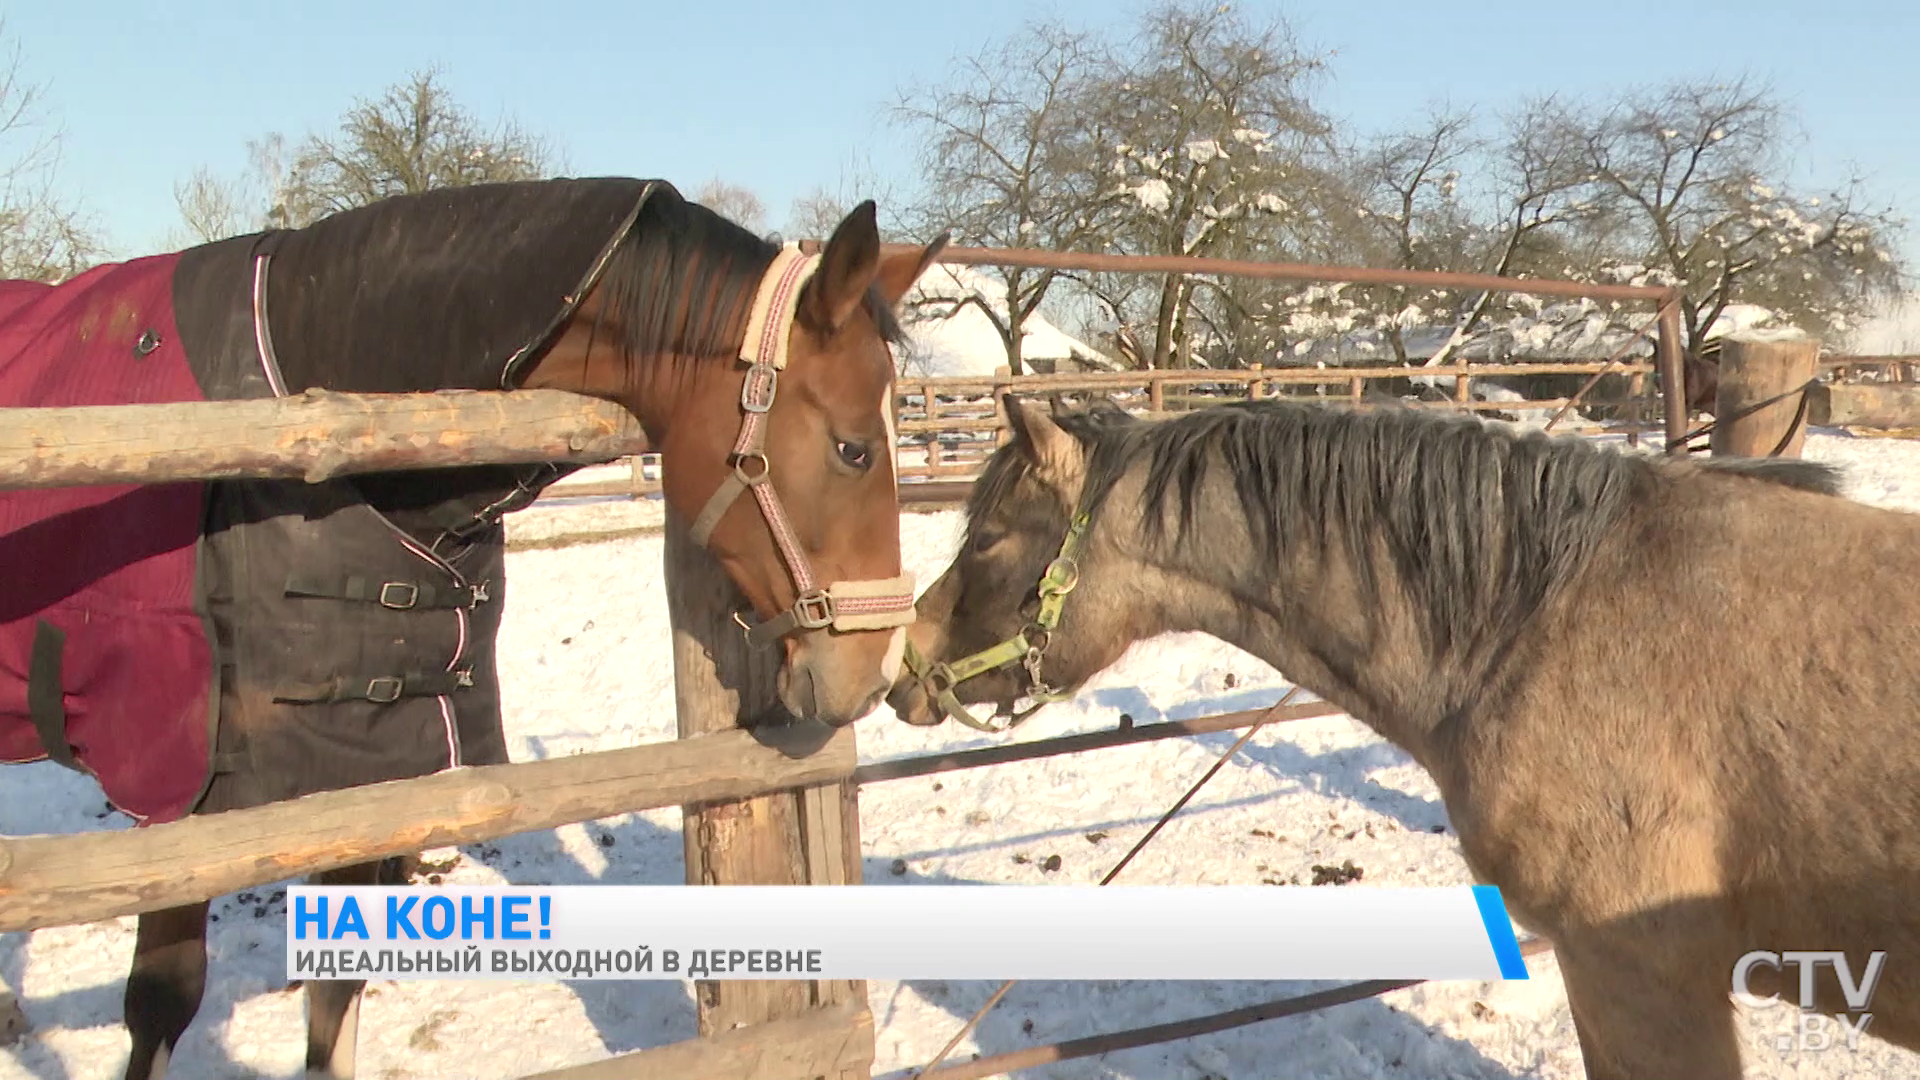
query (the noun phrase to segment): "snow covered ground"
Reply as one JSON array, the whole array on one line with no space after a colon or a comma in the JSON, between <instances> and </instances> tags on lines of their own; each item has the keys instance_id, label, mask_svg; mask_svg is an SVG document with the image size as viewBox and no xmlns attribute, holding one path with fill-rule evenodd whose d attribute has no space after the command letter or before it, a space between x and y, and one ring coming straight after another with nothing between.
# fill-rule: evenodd
<instances>
[{"instance_id":1,"label":"snow covered ground","mask_svg":"<svg viewBox=\"0 0 1920 1080\"><path fill-rule=\"evenodd\" d=\"M629 503L530 510L511 519L510 589L501 649L506 716L516 761L671 739L674 727L654 509ZM1121 882L1199 884L1310 881L1313 867L1351 862L1365 871L1361 884L1460 884L1469 880L1432 782L1404 756L1346 717L1287 724L1260 734L1124 873ZM867 883L882 888L938 882L1045 883L1096 881L1235 737L1230 733L874 785L861 795ZM1427 984L1309 1016L1027 1072L1030 1077L1249 1080L1264 1078L1578 1078L1577 1046L1552 958L1531 961L1531 982ZM693 1036L694 1014L687 983L372 983L361 1019L360 1076L376 1080L509 1078ZM0 936L0 982L19 996L32 1031L0 1056L0 1080L90 1080L119 1076L127 1048L118 1017L134 919ZM176 1077L297 1077L303 1054L302 998L283 979L284 893L267 886L215 901L211 984L199 1018L174 1060ZM1046 709L1019 732L1022 740L1112 726L1123 711L1141 722L1266 705L1287 687L1277 673L1235 649L1195 635L1143 643L1075 700ZM1313 983L1019 983L954 1058L1217 1011L1316 988ZM457 862L445 876L450 883L680 883L679 811L661 809L427 855ZM930 1058L998 985L994 982L870 984L878 1031L877 1076L899 1078ZM0 834L123 828L90 783L49 764L0 770ZM1807 456L1848 465L1856 498L1920 511L1920 443L1816 435ZM1784 1057L1768 1048L1791 1019L1770 1015L1745 1020L1755 1077L1920 1076L1920 1058L1869 1041L1859 1050ZM952 725L932 731L899 725L886 710L861 724L863 757L873 760L988 743L988 738ZM907 515L903 525L911 567L925 584L943 568L958 534L957 512ZM928 926L929 934L991 933L995 922L1020 918L1018 906L986 904L976 926ZM1209 927L1219 948L1259 926ZM586 527L619 529L609 541L577 542Z\"/></svg>"}]
</instances>

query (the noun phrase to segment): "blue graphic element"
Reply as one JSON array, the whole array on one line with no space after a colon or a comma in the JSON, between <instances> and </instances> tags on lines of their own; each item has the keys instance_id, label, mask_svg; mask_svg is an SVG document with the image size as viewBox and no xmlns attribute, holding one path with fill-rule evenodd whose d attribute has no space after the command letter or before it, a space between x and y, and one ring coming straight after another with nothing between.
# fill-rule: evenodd
<instances>
[{"instance_id":1,"label":"blue graphic element","mask_svg":"<svg viewBox=\"0 0 1920 1080\"><path fill-rule=\"evenodd\" d=\"M1512 924L1497 886L1489 885L1473 885L1473 890L1491 946L1498 962L1503 980L1525 980L1530 978Z\"/></svg>"}]
</instances>

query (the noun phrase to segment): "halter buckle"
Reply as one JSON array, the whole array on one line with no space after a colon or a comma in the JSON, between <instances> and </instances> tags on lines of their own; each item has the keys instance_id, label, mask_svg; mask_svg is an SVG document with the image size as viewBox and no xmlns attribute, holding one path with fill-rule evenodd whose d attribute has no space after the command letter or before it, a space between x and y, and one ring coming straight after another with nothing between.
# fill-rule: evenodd
<instances>
[{"instance_id":1,"label":"halter buckle","mask_svg":"<svg viewBox=\"0 0 1920 1080\"><path fill-rule=\"evenodd\" d=\"M741 406L747 413L765 413L769 411L777 394L778 370L763 363L754 363L749 367L741 389Z\"/></svg>"},{"instance_id":2,"label":"halter buckle","mask_svg":"<svg viewBox=\"0 0 1920 1080\"><path fill-rule=\"evenodd\" d=\"M416 585L406 582L384 582L379 592L378 601L381 606L397 610L404 610L412 608L418 600L419 590Z\"/></svg>"},{"instance_id":3,"label":"halter buckle","mask_svg":"<svg viewBox=\"0 0 1920 1080\"><path fill-rule=\"evenodd\" d=\"M800 595L796 600L793 609L799 626L809 629L817 629L830 626L834 620L835 612L833 597L823 590L815 589Z\"/></svg>"},{"instance_id":4,"label":"halter buckle","mask_svg":"<svg viewBox=\"0 0 1920 1080\"><path fill-rule=\"evenodd\" d=\"M954 677L952 670L946 663L942 662L924 673L917 673L924 683L928 695L935 697L951 691L958 681Z\"/></svg>"},{"instance_id":5,"label":"halter buckle","mask_svg":"<svg viewBox=\"0 0 1920 1080\"><path fill-rule=\"evenodd\" d=\"M1040 595L1066 595L1076 587L1079 579L1079 571L1077 561L1068 556L1059 556L1050 562L1039 583L1038 591Z\"/></svg>"}]
</instances>

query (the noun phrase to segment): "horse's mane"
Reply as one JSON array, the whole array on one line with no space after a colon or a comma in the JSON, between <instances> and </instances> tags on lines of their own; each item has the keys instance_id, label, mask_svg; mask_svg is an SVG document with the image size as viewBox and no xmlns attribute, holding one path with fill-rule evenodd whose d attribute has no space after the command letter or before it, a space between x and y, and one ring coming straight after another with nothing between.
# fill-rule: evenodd
<instances>
[{"instance_id":1,"label":"horse's mane","mask_svg":"<svg viewBox=\"0 0 1920 1080\"><path fill-rule=\"evenodd\" d=\"M1158 422L1144 422L1107 403L1056 421L1087 448L1084 506L1097 516L1123 475L1140 464L1146 469L1142 526L1147 539L1204 542L1195 532L1203 477L1216 465L1227 470L1260 557L1277 563L1297 553L1319 554L1339 542L1369 596L1377 595L1373 544L1383 544L1396 577L1427 616L1434 649L1467 648L1513 632L1583 566L1638 494L1663 481L1659 458L1618 453L1581 440L1502 430L1477 419L1408 408L1352 409L1268 399L1207 408ZM1833 471L1814 462L1777 462L1709 465L1791 486L1831 493L1838 488ZM1007 495L1028 468L1023 454L1001 453L984 470L967 508L970 522ZM1166 536L1168 498L1180 499L1173 537Z\"/></svg>"},{"instance_id":2,"label":"horse's mane","mask_svg":"<svg viewBox=\"0 0 1920 1080\"><path fill-rule=\"evenodd\" d=\"M662 183L647 200L634 226L609 259L602 280L610 309L624 312L621 348L629 357L656 358L672 355L692 360L732 359L737 353L749 311L762 276L778 251L778 246L700 204L688 201L670 186ZM903 342L903 330L892 310L869 288L866 306L888 344Z\"/></svg>"}]
</instances>

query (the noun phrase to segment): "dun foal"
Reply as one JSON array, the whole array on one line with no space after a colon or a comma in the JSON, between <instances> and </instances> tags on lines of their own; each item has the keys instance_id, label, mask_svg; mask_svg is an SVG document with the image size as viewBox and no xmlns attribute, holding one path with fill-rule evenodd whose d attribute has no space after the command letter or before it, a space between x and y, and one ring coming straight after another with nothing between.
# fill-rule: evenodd
<instances>
[{"instance_id":1,"label":"dun foal","mask_svg":"<svg viewBox=\"0 0 1920 1080\"><path fill-rule=\"evenodd\" d=\"M1202 631L1252 652L1400 746L1435 778L1473 874L1500 887L1514 916L1553 941L1591 1080L1738 1080L1742 1059L1730 1002L1735 965L1750 950L1842 950L1858 982L1873 951L1885 951L1867 1033L1920 1050L1920 798L1920 574L1920 517L1841 499L1829 469L1800 461L1692 462L1622 454L1573 440L1517 435L1468 419L1407 410L1356 412L1274 401L1214 408L1152 423L1105 406L1053 413L1008 399L1015 437L991 460L970 501L963 549L919 602L905 674L888 699L908 723L935 724L971 702L995 702L1005 713L1026 695L1069 692L1118 659L1131 643L1172 631ZM1752 966L1751 993L1798 1001L1798 972ZM1815 978L1821 1013L1849 1013L1831 966ZM1044 636L1033 625L1042 592L1058 625ZM1048 568L1065 547L1078 575ZM962 659L1016 639L983 664Z\"/></svg>"}]
</instances>

